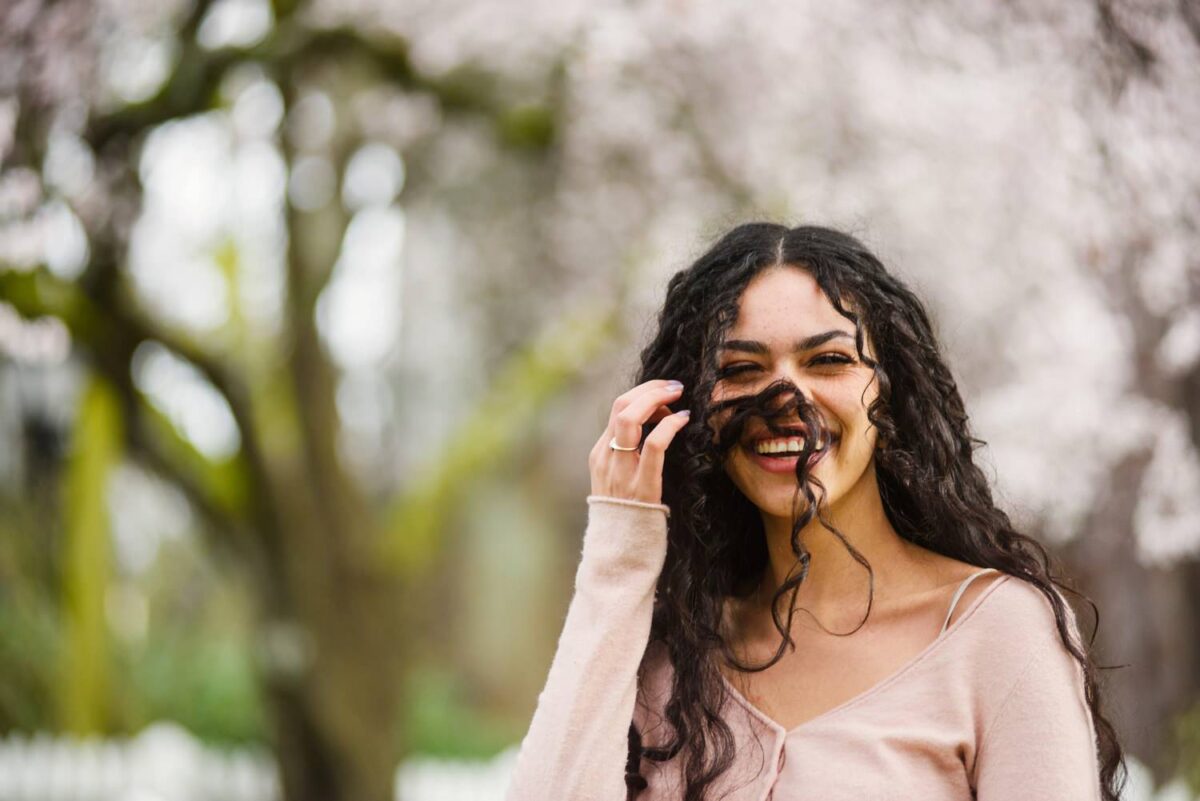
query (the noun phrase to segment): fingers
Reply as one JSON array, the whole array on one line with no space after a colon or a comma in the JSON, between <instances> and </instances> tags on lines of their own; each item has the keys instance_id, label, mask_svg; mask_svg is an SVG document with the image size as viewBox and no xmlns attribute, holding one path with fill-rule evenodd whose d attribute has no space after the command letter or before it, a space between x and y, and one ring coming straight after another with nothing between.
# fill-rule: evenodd
<instances>
[{"instance_id":1,"label":"fingers","mask_svg":"<svg viewBox=\"0 0 1200 801\"><path fill-rule=\"evenodd\" d=\"M687 416L677 417L667 405L679 399L683 388L679 382L657 379L640 384L620 396L614 401L607 428L590 453L589 464L592 474L593 493L658 502L661 497L663 453L673 436L687 421ZM647 444L651 442L652 436L655 443L651 445L653 468L643 468ZM608 444L615 439L618 445L625 447L641 446L642 452L612 450ZM646 440L642 442L643 427L651 423L657 423Z\"/></svg>"},{"instance_id":2,"label":"fingers","mask_svg":"<svg viewBox=\"0 0 1200 801\"><path fill-rule=\"evenodd\" d=\"M646 438L643 444L637 472L637 486L652 498L660 499L662 495L662 476L666 450L678 432L684 428L690 419L690 410L683 410L667 416L660 421Z\"/></svg>"},{"instance_id":3,"label":"fingers","mask_svg":"<svg viewBox=\"0 0 1200 801\"><path fill-rule=\"evenodd\" d=\"M678 382L670 382L663 380L655 380L638 386L615 401L610 419L610 437L615 436L618 444L623 447L634 447L641 441L643 426L659 408L678 398L682 391L682 385Z\"/></svg>"},{"instance_id":4,"label":"fingers","mask_svg":"<svg viewBox=\"0 0 1200 801\"><path fill-rule=\"evenodd\" d=\"M654 411L651 414L647 420L647 423L654 423L676 412L665 405L661 405Z\"/></svg>"}]
</instances>

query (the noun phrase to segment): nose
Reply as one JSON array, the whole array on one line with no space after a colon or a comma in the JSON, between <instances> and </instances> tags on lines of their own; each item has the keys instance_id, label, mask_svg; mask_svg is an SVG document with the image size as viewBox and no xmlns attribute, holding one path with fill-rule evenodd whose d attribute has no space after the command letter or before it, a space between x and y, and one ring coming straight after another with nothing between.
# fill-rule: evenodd
<instances>
[{"instance_id":1,"label":"nose","mask_svg":"<svg viewBox=\"0 0 1200 801\"><path fill-rule=\"evenodd\" d=\"M771 383L759 391L769 391L771 396L766 405L772 412L772 425L788 425L800 423L809 416L801 410L806 407L810 409L816 408L812 397L793 377L785 375L777 375L772 378Z\"/></svg>"},{"instance_id":2,"label":"nose","mask_svg":"<svg viewBox=\"0 0 1200 801\"><path fill-rule=\"evenodd\" d=\"M811 377L805 375L803 369L794 365L788 360L777 365L766 376L770 383L758 387L760 393L768 387L776 388L783 384L786 388L773 394L770 405L773 410L785 412L782 417L774 422L778 424L799 423L809 419L810 414L802 411L806 406L819 419L823 418L815 395Z\"/></svg>"},{"instance_id":3,"label":"nose","mask_svg":"<svg viewBox=\"0 0 1200 801\"><path fill-rule=\"evenodd\" d=\"M800 396L810 403L812 402L811 388L807 386L802 371L789 363L785 363L778 366L770 375L771 384L785 383L791 385L795 394Z\"/></svg>"}]
</instances>

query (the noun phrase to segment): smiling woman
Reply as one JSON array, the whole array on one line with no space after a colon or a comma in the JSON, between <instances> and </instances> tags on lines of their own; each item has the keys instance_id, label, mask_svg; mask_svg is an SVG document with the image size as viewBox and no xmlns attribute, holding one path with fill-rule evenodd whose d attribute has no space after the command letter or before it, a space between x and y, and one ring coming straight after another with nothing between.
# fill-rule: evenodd
<instances>
[{"instance_id":1,"label":"smiling woman","mask_svg":"<svg viewBox=\"0 0 1200 801\"><path fill-rule=\"evenodd\" d=\"M934 800L1117 799L1123 779L1123 753L1099 703L1096 672L1046 550L1012 527L973 460L976 439L921 302L856 239L832 229L754 223L736 227L670 283L656 335L643 352L637 385L619 397L589 459L593 489L576 589L549 676L518 757L509 799L762 800L916 798Z\"/></svg>"}]
</instances>

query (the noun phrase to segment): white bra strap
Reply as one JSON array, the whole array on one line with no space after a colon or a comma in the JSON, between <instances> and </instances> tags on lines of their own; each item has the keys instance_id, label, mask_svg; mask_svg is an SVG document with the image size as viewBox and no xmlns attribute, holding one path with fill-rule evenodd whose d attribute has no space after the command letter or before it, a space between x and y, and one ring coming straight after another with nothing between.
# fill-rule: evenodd
<instances>
[{"instance_id":1,"label":"white bra strap","mask_svg":"<svg viewBox=\"0 0 1200 801\"><path fill-rule=\"evenodd\" d=\"M996 568L985 568L966 578L959 586L951 601L950 606L940 632L939 636L946 631L956 605L963 593L972 581L979 576L989 572L996 572Z\"/></svg>"}]
</instances>

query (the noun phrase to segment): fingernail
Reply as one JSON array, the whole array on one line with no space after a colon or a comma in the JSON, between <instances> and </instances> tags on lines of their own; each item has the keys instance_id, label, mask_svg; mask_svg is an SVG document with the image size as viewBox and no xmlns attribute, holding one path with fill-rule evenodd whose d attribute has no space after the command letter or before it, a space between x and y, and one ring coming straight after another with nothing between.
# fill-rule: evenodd
<instances>
[{"instance_id":1,"label":"fingernail","mask_svg":"<svg viewBox=\"0 0 1200 801\"><path fill-rule=\"evenodd\" d=\"M675 413L676 415L681 417L686 418L690 417L690 410L686 409Z\"/></svg>"},{"instance_id":2,"label":"fingernail","mask_svg":"<svg viewBox=\"0 0 1200 801\"><path fill-rule=\"evenodd\" d=\"M672 380L667 383L666 389L673 391L677 391L683 388L683 384L676 380Z\"/></svg>"}]
</instances>

